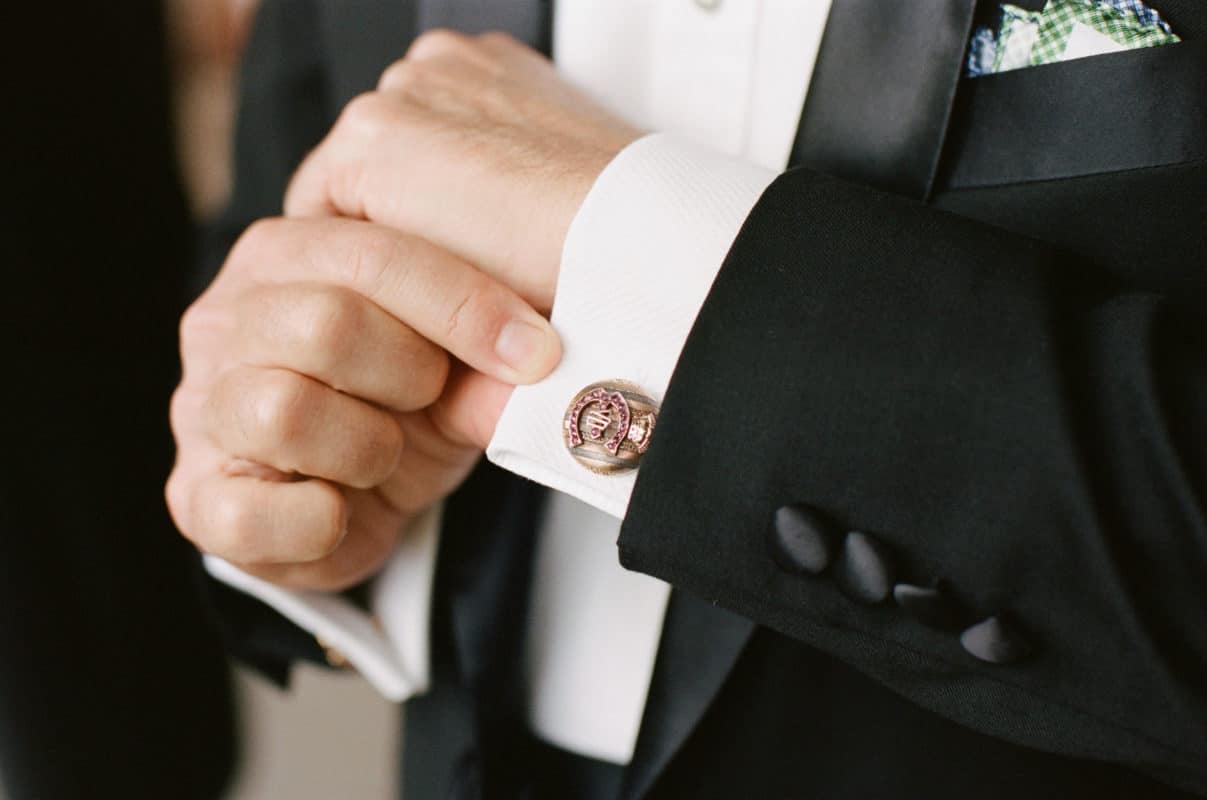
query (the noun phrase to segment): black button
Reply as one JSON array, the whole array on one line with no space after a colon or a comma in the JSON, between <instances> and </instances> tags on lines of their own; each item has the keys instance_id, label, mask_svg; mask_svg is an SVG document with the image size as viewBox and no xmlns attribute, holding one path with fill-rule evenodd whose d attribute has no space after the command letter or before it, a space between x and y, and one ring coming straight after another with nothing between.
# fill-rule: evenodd
<instances>
[{"instance_id":1,"label":"black button","mask_svg":"<svg viewBox=\"0 0 1207 800\"><path fill-rule=\"evenodd\" d=\"M830 562L832 548L831 541L833 537L830 526L822 516L805 504L786 505L776 511L769 537L769 548L777 564L787 571L798 573L817 574L825 570Z\"/></svg>"},{"instance_id":2,"label":"black button","mask_svg":"<svg viewBox=\"0 0 1207 800\"><path fill-rule=\"evenodd\" d=\"M1024 637L1000 616L993 616L965 630L959 638L965 650L975 657L983 661L996 664L1003 664L1017 661L1028 655L1033 650Z\"/></svg>"},{"instance_id":3,"label":"black button","mask_svg":"<svg viewBox=\"0 0 1207 800\"><path fill-rule=\"evenodd\" d=\"M958 610L942 583L927 587L904 583L898 583L893 589L893 595L896 603L919 622L929 627L944 630L955 630L960 626L960 620Z\"/></svg>"},{"instance_id":4,"label":"black button","mask_svg":"<svg viewBox=\"0 0 1207 800\"><path fill-rule=\"evenodd\" d=\"M893 568L891 556L886 547L869 535L859 532L849 532L844 540L842 553L835 567L835 579L843 592L856 601L868 604L878 604L888 598L893 582Z\"/></svg>"}]
</instances>

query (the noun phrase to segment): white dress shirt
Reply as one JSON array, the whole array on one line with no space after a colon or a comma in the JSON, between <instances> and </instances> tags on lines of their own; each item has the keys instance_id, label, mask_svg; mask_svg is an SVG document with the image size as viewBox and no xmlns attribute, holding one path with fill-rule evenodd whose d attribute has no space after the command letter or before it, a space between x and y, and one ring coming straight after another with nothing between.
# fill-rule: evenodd
<instances>
[{"instance_id":1,"label":"white dress shirt","mask_svg":"<svg viewBox=\"0 0 1207 800\"><path fill-rule=\"evenodd\" d=\"M603 171L573 222L565 243L552 320L563 340L564 358L547 380L516 390L504 411L486 455L496 464L555 489L539 533L526 650L528 715L533 732L559 747L614 763L630 761L648 691L669 590L664 583L619 567L615 543L636 475L602 476L587 471L569 456L561 441L561 418L569 401L583 386L600 380L624 378L661 400L688 333L738 230L761 193L787 162L830 4L829 0L614 0L559 0L555 17L554 59L563 76L636 125L657 132L630 145ZM439 526L439 508L414 521L398 550L373 582L369 604L380 625L338 596L285 590L248 576L220 559L206 558L207 568L219 579L260 598L337 650L385 695L399 702L428 687L428 614ZM623 332L621 345L598 334L605 324Z\"/></svg>"}]
</instances>

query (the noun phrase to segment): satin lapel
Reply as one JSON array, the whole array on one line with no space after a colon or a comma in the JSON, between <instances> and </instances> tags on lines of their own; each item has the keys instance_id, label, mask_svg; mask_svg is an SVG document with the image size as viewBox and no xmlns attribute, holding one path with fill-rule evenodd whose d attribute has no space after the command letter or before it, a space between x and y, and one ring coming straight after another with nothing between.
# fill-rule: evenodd
<instances>
[{"instance_id":1,"label":"satin lapel","mask_svg":"<svg viewBox=\"0 0 1207 800\"><path fill-rule=\"evenodd\" d=\"M726 680L755 627L751 621L692 596L676 591L671 595L644 715L633 758L628 767L621 800L636 800L644 796L699 722Z\"/></svg>"},{"instance_id":2,"label":"satin lapel","mask_svg":"<svg viewBox=\"0 0 1207 800\"><path fill-rule=\"evenodd\" d=\"M802 165L846 179L917 198L926 198L931 190L972 25L975 0L912 0L908 2L877 0L834 0L823 38L792 155L793 165Z\"/></svg>"}]
</instances>

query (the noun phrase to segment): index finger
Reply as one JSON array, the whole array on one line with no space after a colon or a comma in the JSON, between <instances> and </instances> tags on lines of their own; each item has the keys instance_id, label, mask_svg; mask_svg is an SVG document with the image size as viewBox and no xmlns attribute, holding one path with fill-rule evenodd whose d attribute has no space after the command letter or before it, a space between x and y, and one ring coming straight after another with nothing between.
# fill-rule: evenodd
<instances>
[{"instance_id":1,"label":"index finger","mask_svg":"<svg viewBox=\"0 0 1207 800\"><path fill-rule=\"evenodd\" d=\"M548 321L512 290L461 259L419 237L369 222L339 218L317 219L276 219L259 221L247 231L231 253L222 276L229 280L238 275L249 281L269 283L318 282L341 286L360 294L476 370L511 384L532 383L546 376L561 358L561 343Z\"/></svg>"}]
</instances>

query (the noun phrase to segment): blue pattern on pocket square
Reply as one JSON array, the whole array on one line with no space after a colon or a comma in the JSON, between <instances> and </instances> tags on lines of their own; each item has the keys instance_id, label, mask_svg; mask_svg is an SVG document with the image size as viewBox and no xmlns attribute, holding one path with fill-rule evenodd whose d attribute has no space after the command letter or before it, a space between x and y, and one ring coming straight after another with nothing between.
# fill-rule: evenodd
<instances>
[{"instance_id":1,"label":"blue pattern on pocket square","mask_svg":"<svg viewBox=\"0 0 1207 800\"><path fill-rule=\"evenodd\" d=\"M970 78L993 72L996 58L997 36L991 28L984 26L975 29L969 48L967 64L967 74Z\"/></svg>"},{"instance_id":2,"label":"blue pattern on pocket square","mask_svg":"<svg viewBox=\"0 0 1207 800\"><path fill-rule=\"evenodd\" d=\"M1008 4L1001 4L1002 15L997 32L987 26L974 30L968 49L966 76L973 77L1124 49L1135 49L1179 42L1179 38L1156 10L1137 0L1049 0L1042 11L1033 11ZM1069 45L1075 39L1078 46Z\"/></svg>"},{"instance_id":3,"label":"blue pattern on pocket square","mask_svg":"<svg viewBox=\"0 0 1207 800\"><path fill-rule=\"evenodd\" d=\"M1113 7L1122 12L1133 15L1143 26L1152 26L1157 28L1167 35L1174 35L1173 30L1157 11L1136 0L1099 0L1101 4Z\"/></svg>"}]
</instances>

